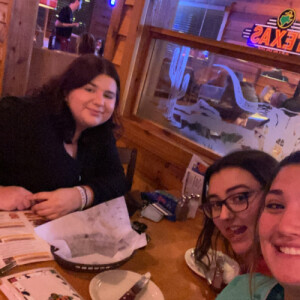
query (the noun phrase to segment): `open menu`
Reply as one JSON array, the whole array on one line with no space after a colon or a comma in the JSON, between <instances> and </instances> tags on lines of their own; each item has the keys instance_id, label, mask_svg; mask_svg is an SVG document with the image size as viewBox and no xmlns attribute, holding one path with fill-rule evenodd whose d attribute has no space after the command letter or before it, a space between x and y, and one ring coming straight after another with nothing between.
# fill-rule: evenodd
<instances>
[{"instance_id":1,"label":"open menu","mask_svg":"<svg viewBox=\"0 0 300 300\"><path fill-rule=\"evenodd\" d=\"M83 299L65 279L53 268L39 268L14 274L1 278L0 289L1 299L28 300L57 300L61 299L70 300L78 300Z\"/></svg>"},{"instance_id":2,"label":"open menu","mask_svg":"<svg viewBox=\"0 0 300 300\"><path fill-rule=\"evenodd\" d=\"M34 231L34 227L43 223L45 220L29 211L9 212L2 211L0 214L0 268L14 261L18 265L42 261L53 260L53 257L51 253L49 244L38 236Z\"/></svg>"}]
</instances>

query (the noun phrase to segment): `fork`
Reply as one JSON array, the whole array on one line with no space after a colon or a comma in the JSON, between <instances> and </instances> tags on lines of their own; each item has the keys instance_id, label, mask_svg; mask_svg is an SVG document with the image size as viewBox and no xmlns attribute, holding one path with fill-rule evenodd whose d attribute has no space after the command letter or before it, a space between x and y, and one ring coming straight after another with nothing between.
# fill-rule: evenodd
<instances>
[{"instance_id":1,"label":"fork","mask_svg":"<svg viewBox=\"0 0 300 300\"><path fill-rule=\"evenodd\" d=\"M198 268L200 268L203 272L205 277L210 285L212 284L212 281L215 270L215 268L210 268L210 266L205 263L201 260L199 261L195 259L194 249L191 253L191 256L193 259Z\"/></svg>"}]
</instances>

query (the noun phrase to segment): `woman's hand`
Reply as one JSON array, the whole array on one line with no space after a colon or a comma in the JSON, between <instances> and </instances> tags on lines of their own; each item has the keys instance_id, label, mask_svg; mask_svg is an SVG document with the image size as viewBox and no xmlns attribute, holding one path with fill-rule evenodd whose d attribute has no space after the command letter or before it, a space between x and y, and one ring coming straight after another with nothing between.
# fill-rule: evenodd
<instances>
[{"instance_id":1,"label":"woman's hand","mask_svg":"<svg viewBox=\"0 0 300 300\"><path fill-rule=\"evenodd\" d=\"M31 204L31 203L28 197L29 197L33 194L32 193L24 188L19 186L1 186L0 189L0 210L10 211L15 210L24 210L30 208Z\"/></svg>"},{"instance_id":2,"label":"woman's hand","mask_svg":"<svg viewBox=\"0 0 300 300\"><path fill-rule=\"evenodd\" d=\"M75 188L62 188L54 191L48 192L40 192L32 195L31 199L35 200L36 204L32 206L31 210L35 213L48 219L55 219L77 210L81 207L81 197L79 191Z\"/></svg>"}]
</instances>

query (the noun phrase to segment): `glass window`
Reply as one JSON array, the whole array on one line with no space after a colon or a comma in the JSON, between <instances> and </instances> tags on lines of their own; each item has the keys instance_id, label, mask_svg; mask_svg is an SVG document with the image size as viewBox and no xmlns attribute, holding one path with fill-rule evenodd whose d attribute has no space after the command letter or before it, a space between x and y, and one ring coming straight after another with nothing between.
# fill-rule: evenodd
<instances>
[{"instance_id":1,"label":"glass window","mask_svg":"<svg viewBox=\"0 0 300 300\"><path fill-rule=\"evenodd\" d=\"M300 141L300 84L300 75L290 72L255 63L216 54L208 51L195 49L161 40L156 40L137 111L137 116L150 120L222 155L236 149L245 149L250 148L263 150L280 159L299 147Z\"/></svg>"},{"instance_id":2,"label":"glass window","mask_svg":"<svg viewBox=\"0 0 300 300\"><path fill-rule=\"evenodd\" d=\"M198 4L191 1L179 1L173 26L173 30L213 39L217 39L223 21L224 13L224 7L210 6Z\"/></svg>"}]
</instances>

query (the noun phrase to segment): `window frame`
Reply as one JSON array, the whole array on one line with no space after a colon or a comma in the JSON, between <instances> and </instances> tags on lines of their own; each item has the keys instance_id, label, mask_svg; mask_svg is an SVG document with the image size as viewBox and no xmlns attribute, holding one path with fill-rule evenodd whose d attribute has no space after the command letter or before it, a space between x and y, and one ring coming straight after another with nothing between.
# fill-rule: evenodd
<instances>
[{"instance_id":1,"label":"window frame","mask_svg":"<svg viewBox=\"0 0 300 300\"><path fill-rule=\"evenodd\" d=\"M158 140L163 145L176 145L178 149L194 153L206 157L211 161L218 159L220 155L212 150L194 142L151 121L139 118L136 114L145 80L149 67L155 39L159 39L183 45L201 50L205 50L234 58L262 64L279 68L298 73L300 69L300 58L296 56L291 61L290 57L274 53L267 52L253 48L217 41L175 31L146 25L143 30L135 59L135 64L132 71L129 86L129 92L125 100L123 113L125 129L128 128L131 132L135 131L146 135L148 142L150 148L152 143L157 144ZM153 149L153 145L151 151L158 153L167 159L170 159L166 153L161 153L159 149ZM177 159L176 163L181 163Z\"/></svg>"}]
</instances>

